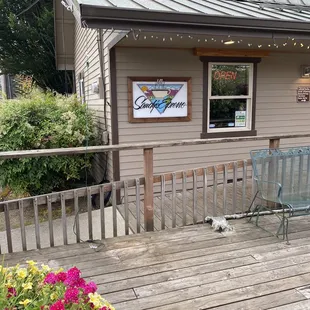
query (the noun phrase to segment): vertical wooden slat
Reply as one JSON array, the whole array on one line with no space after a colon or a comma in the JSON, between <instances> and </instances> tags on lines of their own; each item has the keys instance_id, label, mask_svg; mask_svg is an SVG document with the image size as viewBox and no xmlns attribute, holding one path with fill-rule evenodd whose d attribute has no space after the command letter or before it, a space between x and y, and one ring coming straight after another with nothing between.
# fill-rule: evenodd
<instances>
[{"instance_id":1,"label":"vertical wooden slat","mask_svg":"<svg viewBox=\"0 0 310 310\"><path fill-rule=\"evenodd\" d=\"M204 219L203 222L205 222L205 219L208 214L208 206L207 197L208 181L208 177L207 170L208 169L204 168L203 175L203 215Z\"/></svg>"},{"instance_id":2,"label":"vertical wooden slat","mask_svg":"<svg viewBox=\"0 0 310 310\"><path fill-rule=\"evenodd\" d=\"M11 228L10 221L9 208L9 204L7 203L5 203L4 206L5 219L6 233L7 240L8 252L11 253L13 252L12 239Z\"/></svg>"},{"instance_id":3,"label":"vertical wooden slat","mask_svg":"<svg viewBox=\"0 0 310 310\"><path fill-rule=\"evenodd\" d=\"M227 165L225 163L223 171L223 215L227 215L227 177L228 173L227 169Z\"/></svg>"},{"instance_id":4,"label":"vertical wooden slat","mask_svg":"<svg viewBox=\"0 0 310 310\"><path fill-rule=\"evenodd\" d=\"M100 218L101 234L101 238L102 240L105 239L105 210L104 199L105 193L104 186L101 186L100 189L99 195L100 213Z\"/></svg>"},{"instance_id":5,"label":"vertical wooden slat","mask_svg":"<svg viewBox=\"0 0 310 310\"><path fill-rule=\"evenodd\" d=\"M176 174L174 173L172 173L172 228L175 228L176 226Z\"/></svg>"},{"instance_id":6,"label":"vertical wooden slat","mask_svg":"<svg viewBox=\"0 0 310 310\"><path fill-rule=\"evenodd\" d=\"M126 179L124 182L124 199L125 217L125 234L128 235L129 235L129 214L128 197L128 182Z\"/></svg>"},{"instance_id":7,"label":"vertical wooden slat","mask_svg":"<svg viewBox=\"0 0 310 310\"><path fill-rule=\"evenodd\" d=\"M234 162L233 171L233 213L236 213L237 203L237 181L238 169L237 162Z\"/></svg>"},{"instance_id":8,"label":"vertical wooden slat","mask_svg":"<svg viewBox=\"0 0 310 310\"><path fill-rule=\"evenodd\" d=\"M243 169L242 186L242 212L244 212L246 208L247 200L247 160L244 160L243 165Z\"/></svg>"},{"instance_id":9,"label":"vertical wooden slat","mask_svg":"<svg viewBox=\"0 0 310 310\"><path fill-rule=\"evenodd\" d=\"M148 231L154 231L154 203L153 198L154 200L153 178L153 149L144 149L144 174L145 178L144 191L144 216L145 230Z\"/></svg>"},{"instance_id":10,"label":"vertical wooden slat","mask_svg":"<svg viewBox=\"0 0 310 310\"><path fill-rule=\"evenodd\" d=\"M75 224L74 222L75 227L76 241L78 243L80 243L80 230L79 213L79 199L77 190L74 190L74 201L75 219Z\"/></svg>"},{"instance_id":11,"label":"vertical wooden slat","mask_svg":"<svg viewBox=\"0 0 310 310\"><path fill-rule=\"evenodd\" d=\"M193 223L196 224L197 222L197 208L198 210L197 201L197 171L195 170L193 170Z\"/></svg>"},{"instance_id":12,"label":"vertical wooden slat","mask_svg":"<svg viewBox=\"0 0 310 310\"><path fill-rule=\"evenodd\" d=\"M116 191L116 184L114 181L112 184L112 204L113 222L113 236L116 237L118 236L117 217L117 208Z\"/></svg>"},{"instance_id":13,"label":"vertical wooden slat","mask_svg":"<svg viewBox=\"0 0 310 310\"><path fill-rule=\"evenodd\" d=\"M61 193L61 203L62 217L62 221L63 239L64 245L67 245L68 243L67 225L66 208L65 198L63 193Z\"/></svg>"},{"instance_id":14,"label":"vertical wooden slat","mask_svg":"<svg viewBox=\"0 0 310 310\"><path fill-rule=\"evenodd\" d=\"M50 246L53 247L54 247L54 240L53 223L52 205L52 200L50 195L48 195L47 198L48 217L49 232Z\"/></svg>"},{"instance_id":15,"label":"vertical wooden slat","mask_svg":"<svg viewBox=\"0 0 310 310\"><path fill-rule=\"evenodd\" d=\"M27 251L26 233L25 229L24 214L24 207L22 199L18 204L19 204L20 221L21 239L22 243L22 247L23 251Z\"/></svg>"},{"instance_id":16,"label":"vertical wooden slat","mask_svg":"<svg viewBox=\"0 0 310 310\"><path fill-rule=\"evenodd\" d=\"M37 198L35 198L33 199L34 215L35 223L35 227L36 243L37 249L41 249L40 232L39 218L38 209L38 205Z\"/></svg>"},{"instance_id":17,"label":"vertical wooden slat","mask_svg":"<svg viewBox=\"0 0 310 310\"><path fill-rule=\"evenodd\" d=\"M140 202L140 179L136 179L136 208L137 226L137 233L140 233L141 229L141 219Z\"/></svg>"},{"instance_id":18,"label":"vertical wooden slat","mask_svg":"<svg viewBox=\"0 0 310 310\"><path fill-rule=\"evenodd\" d=\"M165 175L161 175L161 229L164 230L165 228Z\"/></svg>"},{"instance_id":19,"label":"vertical wooden slat","mask_svg":"<svg viewBox=\"0 0 310 310\"><path fill-rule=\"evenodd\" d=\"M91 190L89 186L87 189L87 201L88 219L88 228L89 240L93 240L93 231L92 214L92 209L91 194Z\"/></svg>"},{"instance_id":20,"label":"vertical wooden slat","mask_svg":"<svg viewBox=\"0 0 310 310\"><path fill-rule=\"evenodd\" d=\"M214 168L213 175L213 216L216 216L217 212L216 213L217 205L217 190L218 176L217 167L215 166L212 167Z\"/></svg>"},{"instance_id":21,"label":"vertical wooden slat","mask_svg":"<svg viewBox=\"0 0 310 310\"><path fill-rule=\"evenodd\" d=\"M182 222L183 226L186 226L187 216L187 182L187 175L186 171L183 171L182 188Z\"/></svg>"}]
</instances>

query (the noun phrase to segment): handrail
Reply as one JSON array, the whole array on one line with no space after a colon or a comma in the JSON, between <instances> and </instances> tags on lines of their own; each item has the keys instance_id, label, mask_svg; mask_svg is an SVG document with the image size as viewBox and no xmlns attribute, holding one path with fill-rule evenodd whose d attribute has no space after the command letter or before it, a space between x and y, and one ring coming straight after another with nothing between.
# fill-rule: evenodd
<instances>
[{"instance_id":1,"label":"handrail","mask_svg":"<svg viewBox=\"0 0 310 310\"><path fill-rule=\"evenodd\" d=\"M279 148L281 138L282 139L310 138L310 133L308 134L291 134L273 135L255 136L232 138L208 139L178 140L173 141L126 144L102 146L96 146L72 148L33 150L12 151L6 152L0 152L0 160L10 159L38 157L45 156L50 156L69 155L91 153L100 153L130 150L137 150L139 149L143 151L144 161L144 223L146 231L152 231L154 226L154 207L153 198L154 194L153 189L154 182L158 182L162 179L158 177L154 179L153 170L153 148L180 146L205 145L222 143L237 142L258 141L269 140L269 148ZM198 173L202 175L204 174L204 170L200 170Z\"/></svg>"},{"instance_id":2,"label":"handrail","mask_svg":"<svg viewBox=\"0 0 310 310\"><path fill-rule=\"evenodd\" d=\"M163 147L183 146L202 145L235 142L257 141L268 140L293 139L310 137L310 133L308 134L291 134L273 135L255 136L232 138L206 139L177 140L173 141L157 142L142 143L130 144L125 144L102 146L90 146L86 148L85 147L69 148L48 149L30 150L14 151L0 152L0 160L6 159L39 157L44 156L67 155L91 153L103 153L107 152L131 150L144 149L151 149Z\"/></svg>"}]
</instances>

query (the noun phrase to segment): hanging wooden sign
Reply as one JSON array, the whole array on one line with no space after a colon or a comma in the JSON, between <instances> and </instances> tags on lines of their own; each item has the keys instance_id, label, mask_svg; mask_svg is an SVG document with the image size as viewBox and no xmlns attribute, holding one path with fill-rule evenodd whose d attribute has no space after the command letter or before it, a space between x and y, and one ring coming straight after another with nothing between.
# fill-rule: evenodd
<instances>
[{"instance_id":1,"label":"hanging wooden sign","mask_svg":"<svg viewBox=\"0 0 310 310\"><path fill-rule=\"evenodd\" d=\"M165 78L143 77L129 77L128 82L129 116L129 122L136 123L141 122L166 122L189 121L191 120L192 105L191 104L191 78Z\"/></svg>"}]
</instances>

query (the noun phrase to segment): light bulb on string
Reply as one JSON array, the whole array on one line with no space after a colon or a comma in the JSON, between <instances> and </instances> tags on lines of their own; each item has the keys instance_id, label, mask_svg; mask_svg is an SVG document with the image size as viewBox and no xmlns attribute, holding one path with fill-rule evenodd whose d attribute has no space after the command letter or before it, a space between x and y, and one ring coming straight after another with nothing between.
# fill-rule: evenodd
<instances>
[{"instance_id":1,"label":"light bulb on string","mask_svg":"<svg viewBox=\"0 0 310 310\"><path fill-rule=\"evenodd\" d=\"M294 45L295 47L297 44L297 42L295 42Z\"/></svg>"},{"instance_id":2,"label":"light bulb on string","mask_svg":"<svg viewBox=\"0 0 310 310\"><path fill-rule=\"evenodd\" d=\"M303 47L304 46L303 43L300 43L300 47Z\"/></svg>"}]
</instances>

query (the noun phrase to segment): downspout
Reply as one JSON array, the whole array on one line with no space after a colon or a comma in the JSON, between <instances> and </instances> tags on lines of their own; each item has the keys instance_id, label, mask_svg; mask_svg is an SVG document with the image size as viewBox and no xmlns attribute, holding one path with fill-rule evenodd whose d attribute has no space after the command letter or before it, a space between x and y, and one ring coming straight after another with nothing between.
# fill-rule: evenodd
<instances>
[{"instance_id":1,"label":"downspout","mask_svg":"<svg viewBox=\"0 0 310 310\"><path fill-rule=\"evenodd\" d=\"M103 35L108 31L106 30L104 34L102 30L103 29L98 29L98 42L99 58L100 68L101 80L103 92L104 106L104 130L107 131L107 101L106 88L104 71L105 71L104 65L104 61L103 56L104 58L103 51L103 41L102 39Z\"/></svg>"}]
</instances>

